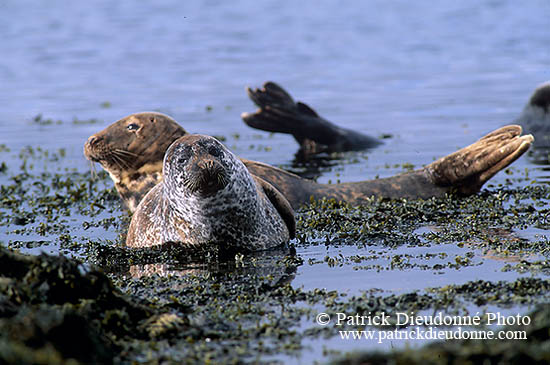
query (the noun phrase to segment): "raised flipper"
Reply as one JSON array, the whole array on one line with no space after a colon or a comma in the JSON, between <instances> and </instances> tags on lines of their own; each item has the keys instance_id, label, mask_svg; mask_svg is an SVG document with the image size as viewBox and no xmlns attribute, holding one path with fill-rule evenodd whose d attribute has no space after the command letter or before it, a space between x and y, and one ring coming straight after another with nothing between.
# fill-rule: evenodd
<instances>
[{"instance_id":1,"label":"raised flipper","mask_svg":"<svg viewBox=\"0 0 550 365\"><path fill-rule=\"evenodd\" d=\"M435 184L441 186L452 186L459 192L463 194L471 194L480 190L483 184L501 170L505 168L526 152L534 140L532 135L521 136L522 127L518 125L508 125L490 133L471 145L429 164L426 168L432 175Z\"/></svg>"},{"instance_id":2,"label":"raised flipper","mask_svg":"<svg viewBox=\"0 0 550 365\"><path fill-rule=\"evenodd\" d=\"M276 209L279 214L285 223L289 231L289 235L291 239L295 238L296 232L296 224L295 219L294 212L290 204L286 198L272 185L263 179L255 175L252 175L259 187L261 187L266 196Z\"/></svg>"},{"instance_id":3,"label":"raised flipper","mask_svg":"<svg viewBox=\"0 0 550 365\"><path fill-rule=\"evenodd\" d=\"M284 110L288 110L290 111L295 108L296 104L291 96L284 89L274 82L265 82L262 89L253 90L247 86L247 93L254 103L261 108L264 108L268 106Z\"/></svg>"},{"instance_id":4,"label":"raised flipper","mask_svg":"<svg viewBox=\"0 0 550 365\"><path fill-rule=\"evenodd\" d=\"M339 151L360 150L374 147L382 143L379 140L352 130L339 127L321 117L310 107L304 103L294 101L290 94L274 82L266 82L261 89L246 89L250 98L259 108L255 113L242 113L241 116L244 122L251 127L271 132L292 134L303 149L314 153L325 151L335 152Z\"/></svg>"}]
</instances>

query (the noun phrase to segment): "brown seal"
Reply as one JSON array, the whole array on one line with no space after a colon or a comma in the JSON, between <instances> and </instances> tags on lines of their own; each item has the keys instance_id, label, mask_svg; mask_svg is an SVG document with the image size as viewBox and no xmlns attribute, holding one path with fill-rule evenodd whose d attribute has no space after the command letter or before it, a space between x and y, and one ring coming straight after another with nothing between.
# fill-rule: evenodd
<instances>
[{"instance_id":1,"label":"brown seal","mask_svg":"<svg viewBox=\"0 0 550 365\"><path fill-rule=\"evenodd\" d=\"M260 178L252 176L242 162L215 138L202 135L186 135L176 140L167 150L163 164L163 181L152 189L143 199L134 213L130 224L126 242L127 246L134 247L156 246L171 242L182 243L191 247L202 247L215 244L223 250L234 249L252 251L263 250L279 246L295 236L295 224L293 211L288 202L276 189Z\"/></svg>"},{"instance_id":2,"label":"brown seal","mask_svg":"<svg viewBox=\"0 0 550 365\"><path fill-rule=\"evenodd\" d=\"M351 204L360 205L372 196L387 198L426 198L442 196L451 191L466 195L479 191L483 184L499 171L506 167L527 151L534 138L530 135L521 136L522 128L516 125L509 125L501 128L487 135L471 145L431 163L424 168L387 178L339 184L320 184L266 164L248 160L242 160L253 175L260 177L272 185L285 196L294 209L309 202L311 197L317 199L325 197L345 201ZM99 162L112 176L117 188L130 210L135 210L134 202L139 200L149 191L152 181L160 182L163 150L161 146L167 146L186 131L171 118L157 113L138 113L119 120L104 130L90 137L84 148L85 154L89 159ZM111 162L113 151L118 151L129 156L138 156L130 163L129 158L123 163ZM127 133L128 126L135 123L145 129L140 133L141 143L134 143L136 138L131 131ZM154 117L154 122L149 121Z\"/></svg>"},{"instance_id":3,"label":"brown seal","mask_svg":"<svg viewBox=\"0 0 550 365\"><path fill-rule=\"evenodd\" d=\"M91 136L87 141L84 147L84 154L89 160L100 163L110 175L120 196L130 210L134 211L144 195L162 180L162 162L167 148L178 138L188 133L171 118L161 113L148 112L134 114L117 121L102 131Z\"/></svg>"},{"instance_id":4,"label":"brown seal","mask_svg":"<svg viewBox=\"0 0 550 365\"><path fill-rule=\"evenodd\" d=\"M288 92L274 82L265 82L262 88L251 89L247 87L246 91L250 98L259 108L255 113L242 113L241 117L248 126L266 131L291 134L300 145L302 151L306 154L311 153L362 150L375 147L383 143L375 138L350 129L340 127L323 118L309 106L301 101L295 102Z\"/></svg>"}]
</instances>

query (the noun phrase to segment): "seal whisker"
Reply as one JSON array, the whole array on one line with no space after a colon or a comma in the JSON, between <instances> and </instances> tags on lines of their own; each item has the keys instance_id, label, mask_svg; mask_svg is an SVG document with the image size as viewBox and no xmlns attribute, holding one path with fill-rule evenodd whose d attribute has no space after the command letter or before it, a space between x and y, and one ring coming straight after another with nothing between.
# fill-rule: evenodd
<instances>
[{"instance_id":1,"label":"seal whisker","mask_svg":"<svg viewBox=\"0 0 550 365\"><path fill-rule=\"evenodd\" d=\"M123 166L126 164L122 164L124 161L120 159L121 158L114 154L111 154L109 160L116 164L118 168L122 170L123 169L127 168L127 166Z\"/></svg>"},{"instance_id":2,"label":"seal whisker","mask_svg":"<svg viewBox=\"0 0 550 365\"><path fill-rule=\"evenodd\" d=\"M196 191L198 185L198 181L196 180L186 180L183 185L188 189L193 192Z\"/></svg>"},{"instance_id":3,"label":"seal whisker","mask_svg":"<svg viewBox=\"0 0 550 365\"><path fill-rule=\"evenodd\" d=\"M120 152L121 151L116 150L112 150L111 153L113 155L115 155L120 158L124 160L127 160L135 156L130 156Z\"/></svg>"},{"instance_id":4,"label":"seal whisker","mask_svg":"<svg viewBox=\"0 0 550 365\"><path fill-rule=\"evenodd\" d=\"M120 149L117 149L113 150L113 151L119 154L125 154L133 157L137 157L138 155L138 154L130 152L126 150Z\"/></svg>"},{"instance_id":5,"label":"seal whisker","mask_svg":"<svg viewBox=\"0 0 550 365\"><path fill-rule=\"evenodd\" d=\"M124 168L128 169L130 166L129 162L126 160L126 156L118 154L118 153L114 151L113 150L111 155L114 157L119 161L120 161Z\"/></svg>"},{"instance_id":6,"label":"seal whisker","mask_svg":"<svg viewBox=\"0 0 550 365\"><path fill-rule=\"evenodd\" d=\"M218 184L219 186L223 186L227 185L228 181L226 174L222 173L218 173L220 174L217 174L217 178Z\"/></svg>"},{"instance_id":7,"label":"seal whisker","mask_svg":"<svg viewBox=\"0 0 550 365\"><path fill-rule=\"evenodd\" d=\"M92 181L95 181L98 177L98 175L96 171L94 162L90 160L90 165L91 177Z\"/></svg>"},{"instance_id":8,"label":"seal whisker","mask_svg":"<svg viewBox=\"0 0 550 365\"><path fill-rule=\"evenodd\" d=\"M188 133L170 117L161 113L151 112L130 115L117 121L98 133L88 138L84 145L84 154L87 159L100 164L113 180L117 191L130 211L134 211L139 203L149 190L162 180L162 163L164 155L167 149L174 140ZM140 132L142 138L135 139L135 130L129 131L128 124L136 124L141 127ZM151 123L152 119L156 123Z\"/></svg>"}]
</instances>

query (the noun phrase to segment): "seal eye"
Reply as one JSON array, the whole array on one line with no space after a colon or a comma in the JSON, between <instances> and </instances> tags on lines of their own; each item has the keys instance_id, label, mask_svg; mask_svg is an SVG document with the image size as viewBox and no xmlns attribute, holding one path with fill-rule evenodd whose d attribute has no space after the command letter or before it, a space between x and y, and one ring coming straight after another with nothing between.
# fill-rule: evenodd
<instances>
[{"instance_id":1,"label":"seal eye","mask_svg":"<svg viewBox=\"0 0 550 365\"><path fill-rule=\"evenodd\" d=\"M138 124L134 123L132 123L128 125L127 128L130 131L135 131L139 129L140 128Z\"/></svg>"},{"instance_id":2,"label":"seal eye","mask_svg":"<svg viewBox=\"0 0 550 365\"><path fill-rule=\"evenodd\" d=\"M220 157L221 153L220 149L215 146L209 146L208 151L209 154L215 157Z\"/></svg>"},{"instance_id":3,"label":"seal eye","mask_svg":"<svg viewBox=\"0 0 550 365\"><path fill-rule=\"evenodd\" d=\"M189 148L187 147L180 149L178 153L179 157L176 162L180 165L185 165L191 154L191 152Z\"/></svg>"}]
</instances>

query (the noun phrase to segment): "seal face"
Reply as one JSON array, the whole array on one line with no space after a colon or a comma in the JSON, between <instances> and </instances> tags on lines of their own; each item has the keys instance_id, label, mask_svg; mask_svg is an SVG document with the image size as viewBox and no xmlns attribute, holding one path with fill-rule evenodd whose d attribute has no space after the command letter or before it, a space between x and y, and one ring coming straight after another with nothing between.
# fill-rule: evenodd
<instances>
[{"instance_id":1,"label":"seal face","mask_svg":"<svg viewBox=\"0 0 550 365\"><path fill-rule=\"evenodd\" d=\"M176 140L168 149L164 158L163 167L164 180L150 191L139 205L132 218L127 237L126 244L131 247L143 247L159 245L170 242L178 242L195 247L214 244L224 249L239 249L251 251L268 249L285 243L295 235L295 225L293 212L287 200L273 187L261 179L252 175L238 158L213 137L200 135L186 135Z\"/></svg>"},{"instance_id":2,"label":"seal face","mask_svg":"<svg viewBox=\"0 0 550 365\"><path fill-rule=\"evenodd\" d=\"M91 161L100 163L104 169L108 172L115 183L115 187L130 210L134 211L142 197L152 188L162 180L162 160L167 149L174 140L186 134L186 131L171 118L164 114L152 112L144 112L130 115L117 121L101 131L89 137L84 147L84 155Z\"/></svg>"}]
</instances>

